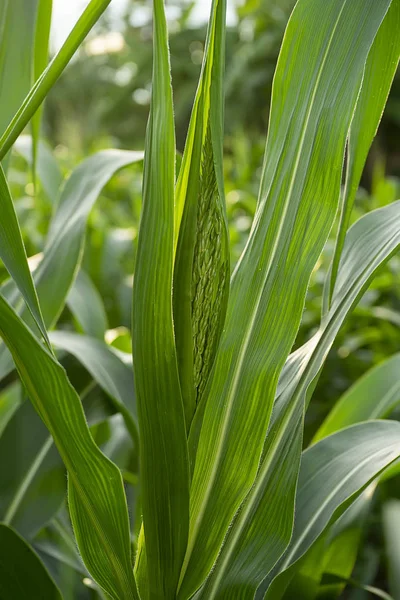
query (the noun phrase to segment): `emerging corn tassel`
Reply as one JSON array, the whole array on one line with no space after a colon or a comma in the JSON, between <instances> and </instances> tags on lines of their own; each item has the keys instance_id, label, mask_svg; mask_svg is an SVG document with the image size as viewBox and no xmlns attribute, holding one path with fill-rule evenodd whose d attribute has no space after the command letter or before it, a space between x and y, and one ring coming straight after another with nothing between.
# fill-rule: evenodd
<instances>
[{"instance_id":1,"label":"emerging corn tassel","mask_svg":"<svg viewBox=\"0 0 400 600\"><path fill-rule=\"evenodd\" d=\"M203 148L200 183L197 211L197 229L193 260L192 291L192 316L193 360L195 399L197 404L204 390L213 361L220 335L220 325L226 281L228 264L223 249L223 233L224 223L219 204L218 190L213 159L210 131L208 128L206 140Z\"/></svg>"},{"instance_id":2,"label":"emerging corn tassel","mask_svg":"<svg viewBox=\"0 0 400 600\"><path fill-rule=\"evenodd\" d=\"M229 250L223 190L219 184L212 140L211 124L209 120L203 141L201 127L198 131L195 166L191 166L177 248L174 279L174 320L178 360L187 429L189 429L198 404L202 398L215 356L225 317L229 284Z\"/></svg>"}]
</instances>

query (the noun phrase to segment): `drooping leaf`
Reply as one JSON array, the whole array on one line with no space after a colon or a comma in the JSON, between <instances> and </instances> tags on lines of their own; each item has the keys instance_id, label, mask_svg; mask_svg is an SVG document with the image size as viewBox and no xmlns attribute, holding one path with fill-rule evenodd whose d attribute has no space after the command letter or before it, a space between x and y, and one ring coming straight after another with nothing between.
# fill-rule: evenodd
<instances>
[{"instance_id":1,"label":"drooping leaf","mask_svg":"<svg viewBox=\"0 0 400 600\"><path fill-rule=\"evenodd\" d=\"M132 163L142 160L143 153L118 150L104 150L85 160L74 170L63 189L46 241L43 258L33 275L40 301L44 322L49 329L54 325L64 306L70 288L75 278L82 258L87 220L90 212L102 189L115 172ZM13 368L12 359L3 344L0 348L0 377L7 375ZM6 296L8 301L18 308L20 304L18 290L7 281L0 289L1 293ZM26 313L22 313L25 319Z\"/></svg>"},{"instance_id":2,"label":"drooping leaf","mask_svg":"<svg viewBox=\"0 0 400 600\"><path fill-rule=\"evenodd\" d=\"M104 335L108 325L107 317L102 299L97 289L88 275L84 270L80 269L72 286L67 297L66 302L74 317L85 334L89 336L104 340Z\"/></svg>"},{"instance_id":3,"label":"drooping leaf","mask_svg":"<svg viewBox=\"0 0 400 600\"><path fill-rule=\"evenodd\" d=\"M89 571L102 588L115 600L138 598L132 570L128 513L121 475L117 467L103 455L94 442L90 434L79 397L69 381L63 368L46 350L4 299L0 295L0 333L11 351L21 379L35 408L49 430L67 469L69 477L69 506L75 534L82 557Z\"/></svg>"},{"instance_id":4,"label":"drooping leaf","mask_svg":"<svg viewBox=\"0 0 400 600\"><path fill-rule=\"evenodd\" d=\"M295 496L297 469L299 463L302 444L303 414L307 391L312 385L343 322L372 280L377 269L398 249L400 242L400 201L370 213L363 217L349 230L344 248L332 305L316 334L303 346L290 356L281 374L271 426L264 447L263 456L255 483L230 530L212 576L215 581L220 576L226 585L245 580L243 590L255 589L272 567L290 539ZM285 489L285 495L282 499L280 489Z\"/></svg>"},{"instance_id":5,"label":"drooping leaf","mask_svg":"<svg viewBox=\"0 0 400 600\"><path fill-rule=\"evenodd\" d=\"M400 383L399 379L400 365L400 357L398 353L371 369L360 379L340 398L318 430L313 439L314 443L330 434L356 423L368 420L386 417L400 401Z\"/></svg>"},{"instance_id":6,"label":"drooping leaf","mask_svg":"<svg viewBox=\"0 0 400 600\"><path fill-rule=\"evenodd\" d=\"M32 600L62 600L62 596L41 560L30 546L11 528L4 524L0 523L0 600L6 600L28 598Z\"/></svg>"},{"instance_id":7,"label":"drooping leaf","mask_svg":"<svg viewBox=\"0 0 400 600\"><path fill-rule=\"evenodd\" d=\"M39 180L44 191L48 199L52 205L56 205L63 180L63 176L49 145L42 139L38 143L36 166L36 175ZM32 137L28 135L22 135L15 141L14 148L27 162L32 168Z\"/></svg>"},{"instance_id":8,"label":"drooping leaf","mask_svg":"<svg viewBox=\"0 0 400 600\"><path fill-rule=\"evenodd\" d=\"M371 481L398 457L400 452L400 424L389 421L373 421L353 426L325 438L304 452L302 458L296 501L295 519L293 535L288 548L272 574L275 578L270 586L266 595L267 599L279 600L291 577L291 568L307 551L318 538L330 522L334 521Z\"/></svg>"},{"instance_id":9,"label":"drooping leaf","mask_svg":"<svg viewBox=\"0 0 400 600\"><path fill-rule=\"evenodd\" d=\"M41 104L67 65L81 43L96 22L107 7L111 0L91 0L69 35L62 47L30 90L21 104L12 107L15 114L2 134L0 140L0 160L2 160ZM35 17L32 21L24 14L17 26L21 23L30 23L31 28L35 23ZM6 5L14 5L14 0L6 0ZM27 5L35 6L37 1L33 2L28 1Z\"/></svg>"},{"instance_id":10,"label":"drooping leaf","mask_svg":"<svg viewBox=\"0 0 400 600\"><path fill-rule=\"evenodd\" d=\"M123 362L116 351L111 347L97 339L69 332L59 331L52 331L50 335L50 340L56 347L73 354L90 373L96 382L103 388L113 401L116 409L123 415L128 429L137 447L139 438L136 420L136 405L133 380L132 366Z\"/></svg>"},{"instance_id":11,"label":"drooping leaf","mask_svg":"<svg viewBox=\"0 0 400 600\"><path fill-rule=\"evenodd\" d=\"M199 588L212 567L234 515L254 482L273 405L278 377L295 338L302 314L308 281L330 231L338 205L341 175L346 140L362 79L364 66L373 40L390 2L343 1L300 0L291 16L278 62L273 88L269 130L258 206L248 243L232 279L226 322L207 390L204 396L206 404L199 440L190 440L197 449L191 492L191 516L188 548L181 577L180 598L187 598ZM289 539L284 538L271 556L272 566ZM290 535L290 510L283 523ZM291 460L287 467L296 474ZM196 430L197 410L193 424ZM301 446L297 439L295 445L298 450Z\"/></svg>"},{"instance_id":12,"label":"drooping leaf","mask_svg":"<svg viewBox=\"0 0 400 600\"><path fill-rule=\"evenodd\" d=\"M340 223L331 270L327 283L326 297L329 293L330 303L335 284L340 260L354 202L370 147L379 125L391 86L400 58L400 38L398 34L400 27L400 0L392 0L391 5L374 41L366 65L362 86L350 130L348 144L346 179Z\"/></svg>"},{"instance_id":13,"label":"drooping leaf","mask_svg":"<svg viewBox=\"0 0 400 600\"><path fill-rule=\"evenodd\" d=\"M143 522L144 529L139 546L136 568L139 591L144 598L175 598L180 569L187 544L189 501L189 470L185 419L178 370L172 311L172 290L174 247L174 217L175 141L167 30L163 0L154 0L153 72L151 108L146 136L142 211L133 292L132 346L140 432L140 470L142 478ZM146 588L141 585L144 579ZM145 553L146 559L140 558Z\"/></svg>"}]
</instances>

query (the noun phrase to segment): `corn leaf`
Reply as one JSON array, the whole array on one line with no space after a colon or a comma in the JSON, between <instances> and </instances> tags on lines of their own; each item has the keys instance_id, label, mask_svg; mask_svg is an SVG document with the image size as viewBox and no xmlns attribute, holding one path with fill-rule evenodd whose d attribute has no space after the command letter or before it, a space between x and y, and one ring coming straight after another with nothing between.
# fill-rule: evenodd
<instances>
[{"instance_id":1,"label":"corn leaf","mask_svg":"<svg viewBox=\"0 0 400 600\"><path fill-rule=\"evenodd\" d=\"M181 577L180 598L186 599L199 588L213 565L233 517L253 484L270 418L279 375L294 340L301 318L308 281L330 231L338 205L341 175L346 139L360 88L364 66L373 40L390 3L340 0L328 3L318 0L300 1L291 16L278 62L273 88L270 122L258 206L248 243L232 279L226 322L205 399L204 417L199 438L191 492L191 516L188 548Z\"/></svg>"},{"instance_id":2,"label":"corn leaf","mask_svg":"<svg viewBox=\"0 0 400 600\"><path fill-rule=\"evenodd\" d=\"M102 189L115 172L128 165L141 160L144 155L140 152L133 152L118 150L106 150L95 154L82 162L73 172L63 188L57 208L50 225L42 260L33 275L41 305L44 322L49 329L54 325L63 309L68 293L75 278L82 258L87 220L91 210ZM10 355L2 344L0 351L0 378L6 375L14 368ZM1 287L0 291L17 309L20 305L18 290L8 282ZM24 319L28 318L25 311L22 315Z\"/></svg>"},{"instance_id":3,"label":"corn leaf","mask_svg":"<svg viewBox=\"0 0 400 600\"><path fill-rule=\"evenodd\" d=\"M32 600L41 600L45 598L49 600L62 600L61 593L40 559L31 546L30 546L11 528L4 524L0 523L0 598L8 599L29 598Z\"/></svg>"},{"instance_id":4,"label":"corn leaf","mask_svg":"<svg viewBox=\"0 0 400 600\"><path fill-rule=\"evenodd\" d=\"M304 452L302 458L296 502L294 530L289 547L274 571L275 579L269 587L265 598L279 600L293 575L295 563L302 557L323 532L327 525L337 519L343 512L366 487L376 477L400 455L400 424L389 421L375 421L356 425L336 433L322 440Z\"/></svg>"},{"instance_id":5,"label":"corn leaf","mask_svg":"<svg viewBox=\"0 0 400 600\"><path fill-rule=\"evenodd\" d=\"M61 171L54 157L51 149L47 143L43 140L39 140L38 144L36 165L35 168L37 177L41 184L42 188L51 204L55 205L59 196L59 192L63 179ZM15 143L13 148L27 161L28 165L33 166L33 148L32 137L28 135L21 135Z\"/></svg>"},{"instance_id":6,"label":"corn leaf","mask_svg":"<svg viewBox=\"0 0 400 600\"><path fill-rule=\"evenodd\" d=\"M8 424L0 438L0 452L3 457L8 456L0 472L0 520L12 526L27 539L31 539L44 524L50 520L60 507L66 495L66 481L65 472L59 455L45 426L29 402L23 402Z\"/></svg>"},{"instance_id":7,"label":"corn leaf","mask_svg":"<svg viewBox=\"0 0 400 600\"><path fill-rule=\"evenodd\" d=\"M394 599L400 597L400 501L392 499L383 506L383 522L386 546L386 554L388 558L388 575L389 589Z\"/></svg>"},{"instance_id":8,"label":"corn leaf","mask_svg":"<svg viewBox=\"0 0 400 600\"><path fill-rule=\"evenodd\" d=\"M62 47L33 86L21 104L12 107L17 111L2 134L0 140L0 161L5 156L43 101L51 88L57 80L67 65L79 46L98 19L107 7L111 0L91 0L65 42ZM35 24L35 18L31 21L24 15L17 24L24 23ZM7 0L6 5L13 4L15 0ZM36 2L26 2L33 6Z\"/></svg>"},{"instance_id":9,"label":"corn leaf","mask_svg":"<svg viewBox=\"0 0 400 600\"><path fill-rule=\"evenodd\" d=\"M223 94L222 90L225 54L225 22L226 0L214 0L212 8L201 75L192 113L190 125L176 189L175 230L178 236L174 273L174 322L179 371L187 428L189 429L194 413L203 393L214 359L225 318L230 276L228 231L227 226L223 182Z\"/></svg>"},{"instance_id":10,"label":"corn leaf","mask_svg":"<svg viewBox=\"0 0 400 600\"><path fill-rule=\"evenodd\" d=\"M64 331L52 331L50 335L50 341L56 347L66 351L75 356L82 365L87 369L94 379L112 399L116 410L123 415L128 430L137 448L139 436L136 420L136 406L131 365L125 364L114 349L103 342L94 338Z\"/></svg>"},{"instance_id":11,"label":"corn leaf","mask_svg":"<svg viewBox=\"0 0 400 600\"><path fill-rule=\"evenodd\" d=\"M115 600L138 598L132 571L128 514L121 474L116 466L103 455L95 444L89 432L79 397L71 385L63 368L46 350L4 299L0 296L0 333L10 349L21 379L34 406L50 432L67 469L69 477L69 507L76 537L82 557L89 571L102 588Z\"/></svg>"},{"instance_id":12,"label":"corn leaf","mask_svg":"<svg viewBox=\"0 0 400 600\"><path fill-rule=\"evenodd\" d=\"M142 490L144 537L142 532L137 561L138 583L140 593L149 598L175 599L177 583L187 541L189 501L189 471L185 419L178 371L172 311L172 290L174 243L174 226L175 142L167 32L163 0L154 0L154 46L152 96L149 120L146 137L142 211L133 292L133 313L132 346L140 432L140 469L143 483ZM144 590L141 584L147 564L147 586ZM145 550L146 560L140 559Z\"/></svg>"},{"instance_id":13,"label":"corn leaf","mask_svg":"<svg viewBox=\"0 0 400 600\"><path fill-rule=\"evenodd\" d=\"M227 589L238 589L237 593L256 589L283 551L290 540L296 487L297 472L301 454L304 404L308 388L312 386L341 325L372 280L377 270L400 246L400 201L388 206L370 213L363 217L349 230L343 252L332 306L314 337L289 357L281 376L272 422L265 444L262 460L254 486L242 506L230 530L212 575L212 583L216 586L223 582ZM282 489L286 491L283 499L281 493Z\"/></svg>"},{"instance_id":14,"label":"corn leaf","mask_svg":"<svg viewBox=\"0 0 400 600\"><path fill-rule=\"evenodd\" d=\"M3 134L8 124L23 101L32 84L32 69L34 50L35 23L39 0L3 0L0 5L0 96L2 100L0 111L0 136Z\"/></svg>"},{"instance_id":15,"label":"corn leaf","mask_svg":"<svg viewBox=\"0 0 400 600\"><path fill-rule=\"evenodd\" d=\"M2 216L0 224L0 257L11 276L15 282L25 301L29 310L38 326L40 331L47 343L48 343L47 331L43 319L36 291L28 264L26 253L13 202L3 170L0 164L0 200Z\"/></svg>"},{"instance_id":16,"label":"corn leaf","mask_svg":"<svg viewBox=\"0 0 400 600\"><path fill-rule=\"evenodd\" d=\"M37 81L47 66L49 56L49 43L52 13L52 0L38 0L38 7L37 12L34 45L33 76L34 81ZM31 121L32 139L32 154L33 176L34 182L36 182L36 171L38 147L40 134L40 129L43 106L41 105L33 116Z\"/></svg>"},{"instance_id":17,"label":"corn leaf","mask_svg":"<svg viewBox=\"0 0 400 600\"><path fill-rule=\"evenodd\" d=\"M400 59L400 37L398 33L400 26L400 0L392 0L390 8L380 28L373 45L366 64L363 82L349 134L346 179L340 222L330 277L328 277L326 294L331 299L337 275L340 260L354 202L370 147L379 125L391 86Z\"/></svg>"},{"instance_id":18,"label":"corn leaf","mask_svg":"<svg viewBox=\"0 0 400 600\"><path fill-rule=\"evenodd\" d=\"M15 413L21 404L22 400L21 387L19 382L17 381L1 391L0 396L0 439L8 423Z\"/></svg>"},{"instance_id":19,"label":"corn leaf","mask_svg":"<svg viewBox=\"0 0 400 600\"><path fill-rule=\"evenodd\" d=\"M383 418L390 414L400 401L400 383L399 379L400 363L400 355L396 354L370 370L360 379L340 398L318 430L313 439L314 443L327 436L339 430L354 424L372 419Z\"/></svg>"},{"instance_id":20,"label":"corn leaf","mask_svg":"<svg viewBox=\"0 0 400 600\"><path fill-rule=\"evenodd\" d=\"M80 269L72 286L67 297L66 303L84 333L89 336L104 340L104 335L108 325L107 317L101 296L88 274L84 270Z\"/></svg>"}]
</instances>

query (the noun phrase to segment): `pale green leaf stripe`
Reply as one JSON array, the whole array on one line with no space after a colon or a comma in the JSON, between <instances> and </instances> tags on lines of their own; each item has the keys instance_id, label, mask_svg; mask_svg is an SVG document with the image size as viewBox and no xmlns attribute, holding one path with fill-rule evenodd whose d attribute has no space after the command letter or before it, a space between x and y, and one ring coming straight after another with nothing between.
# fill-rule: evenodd
<instances>
[{"instance_id":1,"label":"pale green leaf stripe","mask_svg":"<svg viewBox=\"0 0 400 600\"><path fill-rule=\"evenodd\" d=\"M108 321L102 298L100 294L89 276L84 270L80 269L69 292L66 302L71 312L84 333L89 336L104 340L105 331L108 329Z\"/></svg>"},{"instance_id":2,"label":"pale green leaf stripe","mask_svg":"<svg viewBox=\"0 0 400 600\"><path fill-rule=\"evenodd\" d=\"M10 349L22 381L34 406L51 433L69 474L70 508L76 536L84 562L95 580L116 600L138 599L131 562L129 524L127 508L121 474L116 466L104 456L95 444L89 431L79 397L71 385L63 368L45 349L0 295L0 333Z\"/></svg>"},{"instance_id":3,"label":"pale green leaf stripe","mask_svg":"<svg viewBox=\"0 0 400 600\"><path fill-rule=\"evenodd\" d=\"M400 456L400 424L389 421L373 421L356 425L338 432L322 440L303 453L296 501L294 530L290 545L275 571L278 573L287 569L302 557L321 534L329 523L335 520L371 481ZM290 579L284 572L282 578L278 575L268 590L266 598L276 600L280 598Z\"/></svg>"},{"instance_id":4,"label":"pale green leaf stripe","mask_svg":"<svg viewBox=\"0 0 400 600\"><path fill-rule=\"evenodd\" d=\"M301 447L303 407L306 393L319 371L341 325L373 278L376 271L400 246L400 201L370 213L363 217L349 230L344 249L337 282L340 286L340 292L335 293L333 305L322 324L319 332L289 358L282 372L272 424L266 440L261 464L254 486L245 501L230 531L212 575L215 584L220 580L228 587L245 580L246 584L238 585L236 597L241 598L240 593L255 589L272 567L290 539L296 478L296 471L293 466L299 463ZM276 491L276 481L286 490L285 505L292 510L285 516L281 508L282 500Z\"/></svg>"},{"instance_id":5,"label":"pale green leaf stripe","mask_svg":"<svg viewBox=\"0 0 400 600\"><path fill-rule=\"evenodd\" d=\"M0 164L0 203L1 209L0 232L0 257L11 276L14 280L26 302L28 308L36 322L45 340L48 344L47 332L43 319L36 291L28 264L26 253L13 202L3 170Z\"/></svg>"},{"instance_id":6,"label":"pale green leaf stripe","mask_svg":"<svg viewBox=\"0 0 400 600\"><path fill-rule=\"evenodd\" d=\"M398 33L400 29L400 0L392 0L390 8L380 28L372 46L366 65L363 81L354 116L349 133L346 179L341 217L330 277L327 282L328 292L331 299L336 279L341 255L355 198L369 150L381 119L393 79L396 72L400 56L400 37Z\"/></svg>"},{"instance_id":7,"label":"pale green leaf stripe","mask_svg":"<svg viewBox=\"0 0 400 600\"><path fill-rule=\"evenodd\" d=\"M388 560L388 575L389 589L394 598L400 598L400 501L392 499L383 506L383 525L385 537L386 553Z\"/></svg>"},{"instance_id":8,"label":"pale green leaf stripe","mask_svg":"<svg viewBox=\"0 0 400 600\"><path fill-rule=\"evenodd\" d=\"M376 31L389 5L389 0L378 4L370 0L345 1L299 0L292 15L285 36L274 81L269 131L258 207L249 241L233 277L226 321L209 387L196 458L191 493L191 513L189 542L182 575L181 597L186 598L199 587L212 567L231 521L254 481L271 412L280 371L293 343L301 318L309 278L331 228L337 208L345 143L362 79L363 68ZM305 62L309 66L305 72L302 66Z\"/></svg>"},{"instance_id":9,"label":"pale green leaf stripe","mask_svg":"<svg viewBox=\"0 0 400 600\"><path fill-rule=\"evenodd\" d=\"M146 137L142 210L133 291L132 347L140 431L140 470L142 478L143 517L146 560L138 560L138 588L144 598L175 599L179 573L187 543L189 512L189 469L185 420L178 371L172 313L172 292L174 237L175 140L166 19L162 0L154 0L154 52L151 108ZM140 539L138 558L144 556L143 534ZM147 561L148 578L139 566ZM143 587L141 574L145 575Z\"/></svg>"},{"instance_id":10,"label":"pale green leaf stripe","mask_svg":"<svg viewBox=\"0 0 400 600\"><path fill-rule=\"evenodd\" d=\"M63 181L63 177L60 169L49 145L43 139L38 142L36 169L36 174L47 197L51 204L55 205L58 199L61 185ZM28 135L21 135L16 141L13 147L27 162L32 168L32 137Z\"/></svg>"},{"instance_id":11,"label":"pale green leaf stripe","mask_svg":"<svg viewBox=\"0 0 400 600\"><path fill-rule=\"evenodd\" d=\"M143 158L143 152L115 150L105 150L91 156L80 164L73 172L64 187L47 237L43 258L33 275L41 306L44 322L49 329L54 325L63 309L69 291L80 265L84 244L86 227L88 216L103 187L118 170ZM12 359L3 344L0 350L0 379L13 370ZM19 292L7 281L0 289L10 303L18 307ZM22 317L28 316L24 312Z\"/></svg>"},{"instance_id":12,"label":"pale green leaf stripe","mask_svg":"<svg viewBox=\"0 0 400 600\"><path fill-rule=\"evenodd\" d=\"M89 372L95 380L113 400L116 410L122 414L129 432L137 449L139 441L139 434L136 419L136 405L133 381L132 367L124 363L112 347L97 339L64 331L50 332L50 340L53 345L74 355Z\"/></svg>"},{"instance_id":13,"label":"pale green leaf stripe","mask_svg":"<svg viewBox=\"0 0 400 600\"><path fill-rule=\"evenodd\" d=\"M387 417L400 401L400 354L396 354L370 370L360 379L340 398L318 430L313 439L313 443L339 430L362 421Z\"/></svg>"},{"instance_id":14,"label":"pale green leaf stripe","mask_svg":"<svg viewBox=\"0 0 400 600\"><path fill-rule=\"evenodd\" d=\"M29 598L31 600L62 600L62 595L47 570L45 566L33 549L20 535L7 525L0 523L0 598L10 600Z\"/></svg>"},{"instance_id":15,"label":"pale green leaf stripe","mask_svg":"<svg viewBox=\"0 0 400 600\"><path fill-rule=\"evenodd\" d=\"M109 4L111 0L91 0L89 4L84 11L63 45L41 76L35 83L6 129L0 139L0 161L5 156L43 101L51 88L59 77L83 40ZM25 14L21 21L29 21Z\"/></svg>"}]
</instances>

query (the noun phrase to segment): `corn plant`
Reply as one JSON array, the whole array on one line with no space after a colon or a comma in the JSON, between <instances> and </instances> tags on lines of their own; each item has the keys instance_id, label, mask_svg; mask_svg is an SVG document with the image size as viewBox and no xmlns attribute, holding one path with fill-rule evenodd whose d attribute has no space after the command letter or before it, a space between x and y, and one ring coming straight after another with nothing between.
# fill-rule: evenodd
<instances>
[{"instance_id":1,"label":"corn plant","mask_svg":"<svg viewBox=\"0 0 400 600\"><path fill-rule=\"evenodd\" d=\"M81 267L86 224L91 209L103 186L117 170L142 159L142 152L104 151L84 160L59 190L40 263L31 273L6 177L7 159L0 171L0 256L11 277L0 288L0 374L5 390L0 418L0 451L5 453L13 431L25 431L33 421L32 404L39 417L33 462L21 469L21 481L6 468L1 482L0 598L61 598L61 593L31 545L37 533L50 521L63 531L59 510L64 492L62 483L39 512L34 525L26 519L31 494L46 461L61 458L68 475L68 510L82 563L78 570L89 575L98 595L116 599L181 599L317 598L327 572L336 578L331 597L339 595L350 578L361 536L346 537L351 525L357 534L378 477L397 474L400 451L400 424L386 419L398 402L398 355L378 366L347 392L321 426L309 448L303 449L304 416L326 357L341 326L380 268L398 249L400 242L400 200L369 213L348 229L351 212L367 155L381 117L400 56L400 0L298 0L288 23L274 77L269 125L256 214L246 246L231 276L224 192L223 161L225 0L213 0L201 72L180 169L177 177L174 120L167 28L163 0L154 0L154 45L152 95L144 155L142 211L133 286L132 355L117 352L104 342L105 318L93 285ZM52 189L38 136L41 102L94 22L109 2L92 1L57 56L44 69L50 2L36 2L36 31L23 38L27 63L36 65L34 84L29 92L21 78L22 98L9 100L0 144L0 156L3 160L13 145L28 157L45 190ZM121 413L138 461L129 483L139 480L140 510L130 514L121 470L96 444L95 418L86 404L88 393L72 386L58 350L74 355L111 399L114 412ZM320 326L308 342L291 353L301 321L308 284L338 214L340 218L332 264L325 285ZM85 335L54 329L66 302L83 326ZM12 16L19 32L17 13L24 1L4 4L0 25ZM0 59L3 89L12 72L2 44ZM18 137L33 116L31 143ZM337 560L338 547L347 557L346 564ZM23 402L18 392L28 395L31 403Z\"/></svg>"}]
</instances>

